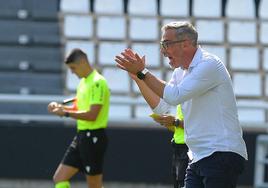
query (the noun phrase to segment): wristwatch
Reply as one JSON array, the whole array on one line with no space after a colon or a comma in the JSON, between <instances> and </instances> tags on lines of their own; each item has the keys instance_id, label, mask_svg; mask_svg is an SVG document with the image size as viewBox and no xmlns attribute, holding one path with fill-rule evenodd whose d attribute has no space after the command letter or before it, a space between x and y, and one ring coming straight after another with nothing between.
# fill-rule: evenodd
<instances>
[{"instance_id":1,"label":"wristwatch","mask_svg":"<svg viewBox=\"0 0 268 188\"><path fill-rule=\"evenodd\" d=\"M179 127L181 122L180 121L179 119L175 119L173 125L174 123L174 125L177 129Z\"/></svg>"},{"instance_id":2,"label":"wristwatch","mask_svg":"<svg viewBox=\"0 0 268 188\"><path fill-rule=\"evenodd\" d=\"M150 72L149 71L147 68L145 68L141 71L137 72L137 74L136 74L139 79L142 80L145 78L146 73Z\"/></svg>"}]
</instances>

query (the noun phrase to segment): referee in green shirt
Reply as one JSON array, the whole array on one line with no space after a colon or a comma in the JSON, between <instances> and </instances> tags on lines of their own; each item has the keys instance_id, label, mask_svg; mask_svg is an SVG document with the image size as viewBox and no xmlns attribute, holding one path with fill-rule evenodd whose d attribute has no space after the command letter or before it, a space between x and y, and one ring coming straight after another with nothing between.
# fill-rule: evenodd
<instances>
[{"instance_id":1,"label":"referee in green shirt","mask_svg":"<svg viewBox=\"0 0 268 188\"><path fill-rule=\"evenodd\" d=\"M102 180L103 176L103 161L108 141L105 132L105 128L107 127L110 101L110 92L105 78L96 71L90 64L86 54L81 49L74 49L66 59L65 63L71 71L81 79L77 89L76 95L73 106L69 106L55 102L51 102L48 106L48 111L56 115L63 117L63 116L75 119L77 120L77 133L67 150L53 177L55 184L55 188L71 188L69 181L74 175L80 171L85 174L88 188L102 188L103 184Z\"/></svg>"}]
</instances>

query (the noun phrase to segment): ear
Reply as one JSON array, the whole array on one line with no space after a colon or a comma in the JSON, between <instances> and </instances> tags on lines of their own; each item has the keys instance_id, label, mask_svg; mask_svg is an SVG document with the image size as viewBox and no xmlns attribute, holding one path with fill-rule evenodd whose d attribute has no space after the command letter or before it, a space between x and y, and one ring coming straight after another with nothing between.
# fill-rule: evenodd
<instances>
[{"instance_id":1,"label":"ear","mask_svg":"<svg viewBox=\"0 0 268 188\"><path fill-rule=\"evenodd\" d=\"M79 62L81 64L86 64L87 63L86 59L82 58Z\"/></svg>"},{"instance_id":2,"label":"ear","mask_svg":"<svg viewBox=\"0 0 268 188\"><path fill-rule=\"evenodd\" d=\"M192 46L192 41L188 40L187 40L183 42L183 46L184 48L188 48Z\"/></svg>"}]
</instances>

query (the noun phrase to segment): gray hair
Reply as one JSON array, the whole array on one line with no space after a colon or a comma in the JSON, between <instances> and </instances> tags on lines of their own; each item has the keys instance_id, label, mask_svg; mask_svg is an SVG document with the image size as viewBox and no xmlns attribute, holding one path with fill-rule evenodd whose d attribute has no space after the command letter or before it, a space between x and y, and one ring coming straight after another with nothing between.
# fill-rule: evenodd
<instances>
[{"instance_id":1,"label":"gray hair","mask_svg":"<svg viewBox=\"0 0 268 188\"><path fill-rule=\"evenodd\" d=\"M192 45L195 46L197 46L198 34L195 28L191 23L184 21L180 21L176 22L171 22L165 25L161 28L161 31L164 32L169 29L174 29L176 32L176 36L178 40L180 40L186 38L187 38L192 41Z\"/></svg>"}]
</instances>

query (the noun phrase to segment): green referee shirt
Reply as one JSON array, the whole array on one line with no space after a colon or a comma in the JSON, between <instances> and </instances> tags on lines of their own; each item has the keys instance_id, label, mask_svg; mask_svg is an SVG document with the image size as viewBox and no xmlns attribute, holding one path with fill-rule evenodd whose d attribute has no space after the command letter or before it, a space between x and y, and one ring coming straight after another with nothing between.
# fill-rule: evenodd
<instances>
[{"instance_id":1,"label":"green referee shirt","mask_svg":"<svg viewBox=\"0 0 268 188\"><path fill-rule=\"evenodd\" d=\"M181 127L175 127L175 129L174 133L173 138L176 144L185 144L184 137L184 129ZM182 112L181 107L179 104L177 107L177 118L182 121L183 121L184 118Z\"/></svg>"},{"instance_id":2,"label":"green referee shirt","mask_svg":"<svg viewBox=\"0 0 268 188\"><path fill-rule=\"evenodd\" d=\"M89 110L91 105L102 105L102 107L95 121L77 120L77 129L80 130L93 130L97 129L106 128L107 127L109 111L110 99L110 92L108 87L107 82L104 77L95 70L93 72L88 75L88 77L84 78L81 79L79 84L77 88L76 99L77 97L77 106L78 110L87 111Z\"/></svg>"}]
</instances>

